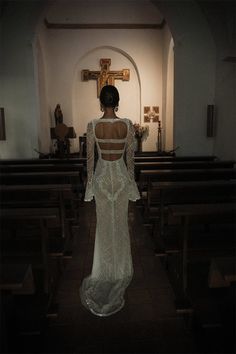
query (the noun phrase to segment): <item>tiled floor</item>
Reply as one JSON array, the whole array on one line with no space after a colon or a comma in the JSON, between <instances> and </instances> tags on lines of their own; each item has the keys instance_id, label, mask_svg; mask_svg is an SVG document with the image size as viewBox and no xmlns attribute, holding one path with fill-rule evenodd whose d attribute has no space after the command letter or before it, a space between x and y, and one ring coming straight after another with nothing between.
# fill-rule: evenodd
<instances>
[{"instance_id":1,"label":"tiled floor","mask_svg":"<svg viewBox=\"0 0 236 354\"><path fill-rule=\"evenodd\" d=\"M166 274L160 261L153 253L154 248L151 239L142 223L142 217L136 205L132 203L129 214L130 232L134 270L134 277L126 293L126 303L124 308L118 313L107 318L100 318L93 315L82 306L79 297L79 287L83 278L90 273L92 264L95 227L95 207L93 203L85 203L80 212L80 226L75 230L76 240L73 257L66 266L65 271L58 290L57 299L59 306L59 312L58 317L49 321L45 336L44 353L196 353L192 333L186 326L183 318L177 316L174 304L174 295Z\"/></svg>"}]
</instances>

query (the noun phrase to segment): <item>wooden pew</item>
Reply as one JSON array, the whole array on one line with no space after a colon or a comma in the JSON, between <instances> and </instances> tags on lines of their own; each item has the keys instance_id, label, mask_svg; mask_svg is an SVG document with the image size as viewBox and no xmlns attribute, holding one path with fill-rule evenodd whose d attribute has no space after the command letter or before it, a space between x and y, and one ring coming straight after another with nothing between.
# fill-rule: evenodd
<instances>
[{"instance_id":1,"label":"wooden pew","mask_svg":"<svg viewBox=\"0 0 236 354\"><path fill-rule=\"evenodd\" d=\"M228 180L236 178L236 169L228 168L214 168L206 169L202 168L196 169L181 169L159 170L141 170L140 172L139 185L139 189L141 193L149 184L153 182L170 181L189 181L210 180L224 180L222 179Z\"/></svg>"},{"instance_id":2,"label":"wooden pew","mask_svg":"<svg viewBox=\"0 0 236 354\"><path fill-rule=\"evenodd\" d=\"M1 207L23 207L59 207L60 215L61 237L69 240L71 237L71 230L69 235L66 234L66 226L67 228L67 234L68 232L68 228L66 224L68 224L68 218L66 215L66 206L65 201L69 199L70 207L70 220L75 220L73 221L78 222L78 207L76 204L74 193L71 184L40 184L36 185L2 185L0 192L0 203Z\"/></svg>"},{"instance_id":3,"label":"wooden pew","mask_svg":"<svg viewBox=\"0 0 236 354\"><path fill-rule=\"evenodd\" d=\"M0 271L0 292L1 300L0 304L1 322L1 340L0 349L1 353L9 352L10 348L10 344L13 337L11 322L15 320L16 306L15 308L14 296L27 294L34 294L35 289L33 276L31 264L18 264L1 264Z\"/></svg>"},{"instance_id":4,"label":"wooden pew","mask_svg":"<svg viewBox=\"0 0 236 354\"><path fill-rule=\"evenodd\" d=\"M59 184L67 184L67 183L75 185L81 185L81 175L79 171L46 171L42 172L4 172L0 174L0 185L19 184Z\"/></svg>"},{"instance_id":5,"label":"wooden pew","mask_svg":"<svg viewBox=\"0 0 236 354\"><path fill-rule=\"evenodd\" d=\"M65 215L65 205L64 207L65 195L71 202L73 198L72 184L61 184L60 183L50 185L46 184L32 185L2 185L0 189L1 198L0 221L5 223L10 222L10 230L12 224L14 229L20 221L20 227L24 230L29 221L39 222L37 229L42 230L39 236L43 240L39 248L42 249L43 265L37 264L38 260L32 253L32 262L36 263L36 269L34 264L34 272L38 268L44 268L44 291L50 299L47 308L49 308L53 294L61 272L61 267L64 263L64 258L72 257L68 253L69 242L72 237L72 232L68 235L67 230L65 226L70 224ZM29 255L23 253L19 248L17 256L10 244L8 248L8 254L4 253L4 262L20 261L24 262L33 250L30 243L28 248ZM53 222L60 226L59 234L53 234L50 224ZM57 214L56 218L51 218L52 214L47 212L57 210ZM48 222L44 224L44 218ZM50 226L50 232L47 230ZM13 239L12 245L15 244ZM58 262L61 258L62 262ZM70 251L73 249L70 247Z\"/></svg>"},{"instance_id":6,"label":"wooden pew","mask_svg":"<svg viewBox=\"0 0 236 354\"><path fill-rule=\"evenodd\" d=\"M158 221L158 229L155 233L155 240L157 244L156 254L163 255L167 252L164 242L165 238L165 223L168 223L168 207L173 204L203 203L216 202L236 202L236 180L208 180L204 181L178 181L156 182L148 184L147 197L144 203L145 208L144 210L144 214L147 220L154 218L154 226ZM152 211L154 208L154 217Z\"/></svg>"},{"instance_id":7,"label":"wooden pew","mask_svg":"<svg viewBox=\"0 0 236 354\"><path fill-rule=\"evenodd\" d=\"M21 164L19 162L16 164L6 164L0 165L0 184L40 184L44 183L48 184L63 183L71 183L77 195L78 201L83 199L85 191L86 175L86 167L82 163L76 164L63 163L64 160L57 160L60 161L56 164L48 163L47 164L35 162L31 164L29 160L27 163Z\"/></svg>"},{"instance_id":8,"label":"wooden pew","mask_svg":"<svg viewBox=\"0 0 236 354\"><path fill-rule=\"evenodd\" d=\"M54 251L55 245L55 241L50 224L53 220L59 222L60 214L59 208L33 208L0 208L1 236L1 265L5 266L14 263L24 263L29 262L32 266L33 276L35 280L35 294L30 298L33 304L36 301L43 312L37 316L47 316L52 314L56 315L58 306L55 303L54 296L62 273L63 259L63 252Z\"/></svg>"},{"instance_id":9,"label":"wooden pew","mask_svg":"<svg viewBox=\"0 0 236 354\"><path fill-rule=\"evenodd\" d=\"M81 164L85 165L87 161L88 160L84 157L80 157L82 158L74 158L56 159L58 158L48 159L29 158L23 159L0 159L0 165L17 165L15 164L24 165L28 164L30 165L34 164L38 165L43 164L50 164L57 165L64 164L62 165L69 164L69 165L76 164Z\"/></svg>"},{"instance_id":10,"label":"wooden pew","mask_svg":"<svg viewBox=\"0 0 236 354\"><path fill-rule=\"evenodd\" d=\"M170 170L175 169L173 170L180 169L184 170L191 169L210 169L215 168L213 169L220 168L234 168L235 161L231 160L219 160L215 161L174 161L166 162L154 161L146 162L148 161L142 162L136 162L135 160L135 168L136 180L139 180L140 172L140 171L147 170Z\"/></svg>"},{"instance_id":11,"label":"wooden pew","mask_svg":"<svg viewBox=\"0 0 236 354\"><path fill-rule=\"evenodd\" d=\"M181 219L181 230L182 237L181 258L179 275L179 279L180 293L184 298L188 298L187 294L188 284L188 249L189 234L190 230L190 225L197 221L198 225L201 222L205 224L208 223L230 223L231 225L235 225L236 209L236 203L225 202L227 203L222 203L186 204L180 205L178 204L169 206L169 211L173 217Z\"/></svg>"},{"instance_id":12,"label":"wooden pew","mask_svg":"<svg viewBox=\"0 0 236 354\"><path fill-rule=\"evenodd\" d=\"M208 284L209 288L218 288L229 287L231 284L236 282L236 270L235 257L215 257L211 259L210 267L208 277Z\"/></svg>"},{"instance_id":13,"label":"wooden pew","mask_svg":"<svg viewBox=\"0 0 236 354\"><path fill-rule=\"evenodd\" d=\"M0 217L1 225L4 226L4 232L10 226L17 230L21 229L23 237L16 240L13 235L13 240L5 239L1 244L2 247L1 252L1 262L4 262L4 269L12 262L21 262L32 261L33 274L38 278L40 271L43 275L43 288L40 287L40 283L36 281L37 288L36 293L43 291L47 296L47 303L45 307L40 301L39 306L45 308L45 316L47 311L51 311L50 306L53 301L54 292L59 278L62 264L57 260L68 258L68 254L65 254L65 249L60 248L56 248L55 236L52 241L51 223L59 224L61 228L60 237L66 239L62 243L64 246L67 239L65 223L66 221L64 201L66 197L69 201L73 201L75 188L81 182L80 178L82 170L78 170L78 165L52 165L48 164L22 165L1 165L0 172L1 177L0 196ZM56 217L52 217L52 215L47 213L48 209L57 211ZM34 225L32 239L28 228L28 224ZM20 241L26 248L18 247ZM10 277L7 276L7 282L10 283ZM14 241L18 243L14 247Z\"/></svg>"},{"instance_id":14,"label":"wooden pew","mask_svg":"<svg viewBox=\"0 0 236 354\"><path fill-rule=\"evenodd\" d=\"M0 291L3 292L3 291L10 292L14 294L33 294L35 290L34 280L32 270L32 264L19 264L8 263L6 264L1 264L0 275Z\"/></svg>"},{"instance_id":15,"label":"wooden pew","mask_svg":"<svg viewBox=\"0 0 236 354\"><path fill-rule=\"evenodd\" d=\"M25 185L26 186L34 185L38 186L43 185L45 186L37 188L39 192L43 192L43 188L49 189L49 193L55 192L55 186L58 190L58 193L61 193L62 198L62 192L63 191L59 192L60 187L58 186L69 184L74 193L73 204L78 206L79 200L83 199L85 188L85 182L81 176L81 172L76 169L75 171L71 170L65 171L55 171L53 168L53 171L47 171L47 165L45 171L33 172L4 172L0 173L0 185L3 186ZM68 204L72 206L71 202ZM19 187L18 189L19 193L20 193ZM36 192L34 187L34 192ZM31 188L31 193L33 191ZM10 189L7 190L10 192ZM27 196L27 192L25 195Z\"/></svg>"},{"instance_id":16,"label":"wooden pew","mask_svg":"<svg viewBox=\"0 0 236 354\"><path fill-rule=\"evenodd\" d=\"M156 151L145 151L141 152L135 152L135 158L157 158L161 161L212 161L217 159L217 157L213 155L192 155L178 156L175 154L168 154L162 155L160 154Z\"/></svg>"},{"instance_id":17,"label":"wooden pew","mask_svg":"<svg viewBox=\"0 0 236 354\"><path fill-rule=\"evenodd\" d=\"M83 164L48 164L31 164L27 163L29 164L6 164L0 165L0 173L9 173L30 172L52 172L75 171L79 171L81 175L81 177L83 177L84 171L85 168Z\"/></svg>"},{"instance_id":18,"label":"wooden pew","mask_svg":"<svg viewBox=\"0 0 236 354\"><path fill-rule=\"evenodd\" d=\"M135 167L139 170L150 170L167 169L165 170L172 169L190 169L203 168L207 169L214 168L233 168L235 164L235 160L217 160L215 161L142 161L136 162L135 160Z\"/></svg>"},{"instance_id":19,"label":"wooden pew","mask_svg":"<svg viewBox=\"0 0 236 354\"><path fill-rule=\"evenodd\" d=\"M22 208L0 208L0 218L2 229L1 243L2 245L2 262L12 263L12 259L25 263L28 257L32 265L33 271L35 266L43 271L43 277L44 291L47 295L50 291L51 281L49 274L49 251L48 247L49 243L49 236L47 224L49 220L60 220L60 212L59 208ZM16 231L19 224L21 228L17 231L23 231L24 225L27 226L28 221L32 221L36 224L38 231L36 234L36 238L39 242L40 246L36 248L36 253L30 249L23 250L18 248L21 244L21 240L20 239L16 246L16 238L8 232L10 230L8 225L11 225Z\"/></svg>"},{"instance_id":20,"label":"wooden pew","mask_svg":"<svg viewBox=\"0 0 236 354\"><path fill-rule=\"evenodd\" d=\"M78 202L82 197L83 199L85 182L83 176L84 166L81 164L76 164L72 165L63 163L64 160L58 160L58 164L54 165L50 164L38 164L35 160L35 164L30 164L31 160L27 161L29 163L23 165L19 163L15 165L0 165L0 180L2 187L2 198L6 206L5 194L9 200L7 205L20 206L26 207L33 206L55 206L59 205L60 209L61 228L62 236L65 239L65 223L65 211L68 209L71 214L70 219L72 218L76 222L78 222ZM13 195L13 199L8 196L13 194L17 193L18 199ZM57 192L57 198L51 198L51 196ZM46 193L50 194L42 199L42 197ZM65 197L65 193L70 193L69 196ZM35 194L35 199L31 196ZM67 208L65 208L67 199ZM22 198L19 197L23 194Z\"/></svg>"},{"instance_id":21,"label":"wooden pew","mask_svg":"<svg viewBox=\"0 0 236 354\"><path fill-rule=\"evenodd\" d=\"M150 161L157 162L177 162L198 161L203 162L216 161L218 160L216 156L166 156L155 155L153 154L149 155L147 154L143 155L139 155L135 154L134 158L135 162L152 162Z\"/></svg>"}]
</instances>

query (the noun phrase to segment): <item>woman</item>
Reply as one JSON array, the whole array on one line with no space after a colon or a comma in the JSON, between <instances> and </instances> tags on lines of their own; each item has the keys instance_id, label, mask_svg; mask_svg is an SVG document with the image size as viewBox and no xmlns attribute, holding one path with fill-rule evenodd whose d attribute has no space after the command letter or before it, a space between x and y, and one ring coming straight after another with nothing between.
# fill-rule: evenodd
<instances>
[{"instance_id":1,"label":"woman","mask_svg":"<svg viewBox=\"0 0 236 354\"><path fill-rule=\"evenodd\" d=\"M135 201L140 197L134 178L134 132L132 122L128 119L121 119L116 116L119 102L119 94L116 88L110 84L102 88L100 95L101 109L104 113L102 118L91 121L87 128L87 167L88 177L85 196L85 201L90 201L95 197L97 221L93 265L91 274L83 280L80 290L80 295L83 305L96 315L101 316L109 316L120 310L124 305L124 293L132 278L133 272L128 225L128 200ZM95 143L98 151L98 159L94 173L94 147Z\"/></svg>"}]
</instances>

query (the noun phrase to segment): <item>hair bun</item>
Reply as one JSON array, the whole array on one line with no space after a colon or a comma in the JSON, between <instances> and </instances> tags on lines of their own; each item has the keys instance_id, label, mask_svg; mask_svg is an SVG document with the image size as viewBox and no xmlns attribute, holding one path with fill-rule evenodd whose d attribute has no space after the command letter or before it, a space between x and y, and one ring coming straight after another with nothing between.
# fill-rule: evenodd
<instances>
[{"instance_id":1,"label":"hair bun","mask_svg":"<svg viewBox=\"0 0 236 354\"><path fill-rule=\"evenodd\" d=\"M111 94L108 94L108 101L109 103L113 103L113 98Z\"/></svg>"},{"instance_id":2,"label":"hair bun","mask_svg":"<svg viewBox=\"0 0 236 354\"><path fill-rule=\"evenodd\" d=\"M114 86L110 85L107 85L103 87L100 94L100 101L103 105L105 107L110 107L114 108L114 107L118 106L119 100L119 95L118 91Z\"/></svg>"}]
</instances>

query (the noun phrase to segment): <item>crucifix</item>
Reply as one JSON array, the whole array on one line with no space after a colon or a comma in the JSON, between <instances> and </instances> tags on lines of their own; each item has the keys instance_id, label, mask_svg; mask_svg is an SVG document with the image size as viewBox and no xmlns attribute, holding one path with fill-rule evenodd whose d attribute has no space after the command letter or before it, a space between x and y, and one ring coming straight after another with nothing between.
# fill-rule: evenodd
<instances>
[{"instance_id":1,"label":"crucifix","mask_svg":"<svg viewBox=\"0 0 236 354\"><path fill-rule=\"evenodd\" d=\"M91 71L87 69L86 70L82 70L82 81L95 80L97 80L97 98L98 96L99 98L101 89L106 85L114 85L115 81L115 80L119 79L123 81L129 81L130 75L130 71L129 69L125 69L118 71L110 71L111 59L107 59L101 58L100 61L101 70L99 71Z\"/></svg>"}]
</instances>

